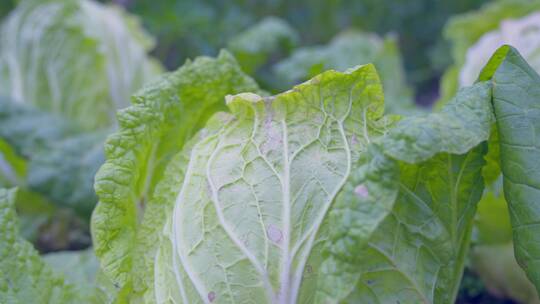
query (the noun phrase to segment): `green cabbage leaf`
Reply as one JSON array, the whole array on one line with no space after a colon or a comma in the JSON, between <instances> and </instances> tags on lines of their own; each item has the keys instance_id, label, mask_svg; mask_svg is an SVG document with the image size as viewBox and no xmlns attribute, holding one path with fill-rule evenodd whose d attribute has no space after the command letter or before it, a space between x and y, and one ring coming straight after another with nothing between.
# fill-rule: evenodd
<instances>
[{"instance_id":1,"label":"green cabbage leaf","mask_svg":"<svg viewBox=\"0 0 540 304\"><path fill-rule=\"evenodd\" d=\"M61 272L57 272L58 267L51 266L58 263L59 258L66 262L66 256L53 258L57 261L52 263L53 257L50 257L52 264L44 261L30 243L20 236L17 216L15 210L16 190L0 189L0 274L0 303L36 303L36 299L43 303L102 303L98 289L93 289L91 283L66 278ZM83 271L87 259L78 259L76 270L70 269L71 273L75 276L78 271ZM66 255L75 257L78 253L71 253ZM93 268L91 264L86 266Z\"/></svg>"},{"instance_id":2,"label":"green cabbage leaf","mask_svg":"<svg viewBox=\"0 0 540 304\"><path fill-rule=\"evenodd\" d=\"M499 131L500 153L500 158L503 181L504 194L508 203L513 235L515 253L517 261L540 293L540 206L537 201L540 194L540 171L537 160L538 154L537 150L540 145L540 137L536 134L540 126L540 76L515 50L509 47L502 47L495 55L493 60L487 65L496 64L502 60L492 77L494 111L497 118L497 127Z\"/></svg>"}]
</instances>

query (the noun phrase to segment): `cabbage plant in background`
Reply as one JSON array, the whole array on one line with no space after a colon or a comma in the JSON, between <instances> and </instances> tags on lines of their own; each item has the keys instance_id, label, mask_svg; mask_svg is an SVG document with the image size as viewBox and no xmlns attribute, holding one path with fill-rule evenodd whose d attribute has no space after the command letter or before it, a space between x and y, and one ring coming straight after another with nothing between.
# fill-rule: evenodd
<instances>
[{"instance_id":1,"label":"cabbage plant in background","mask_svg":"<svg viewBox=\"0 0 540 304\"><path fill-rule=\"evenodd\" d=\"M153 40L144 32L136 18L125 13L121 8L87 0L50 0L46 1L24 0L3 20L0 30L0 187L19 187L17 207L25 227L24 236L39 244L39 236L54 240L42 243L58 243L42 250L56 250L69 247L70 239L81 238L69 236L72 230L86 230L84 241L78 247L90 244L88 220L97 200L93 187L94 175L104 160L103 145L106 136L116 125L115 111L130 104L130 95L162 70L160 66L146 54L153 46ZM71 221L84 222L70 230ZM78 216L59 216L65 211ZM55 237L47 236L50 231L60 234Z\"/></svg>"},{"instance_id":2,"label":"cabbage plant in background","mask_svg":"<svg viewBox=\"0 0 540 304\"><path fill-rule=\"evenodd\" d=\"M540 34L540 2L523 0L500 0L486 5L479 10L456 16L450 19L445 28L445 36L451 43L454 64L448 69L443 78L441 90L441 104L450 99L460 87L471 85L482 68L490 58L492 50L505 44L510 44L516 47L535 70L540 69L540 44L539 40Z\"/></svg>"},{"instance_id":3,"label":"cabbage plant in background","mask_svg":"<svg viewBox=\"0 0 540 304\"><path fill-rule=\"evenodd\" d=\"M298 47L298 33L285 21L275 17L268 17L232 38L226 46L233 53L246 73L254 76L264 89L278 92L308 79L326 70L331 69L342 71L357 65L373 62L380 73L385 91L385 102L386 110L392 113L412 113L415 109L411 88L407 86L400 53L396 37L389 35L383 38L371 33L367 33L356 30L349 30L337 35L328 45Z\"/></svg>"},{"instance_id":4,"label":"cabbage plant in background","mask_svg":"<svg viewBox=\"0 0 540 304\"><path fill-rule=\"evenodd\" d=\"M530 1L510 0L495 2L484 7L480 10L452 18L446 28L445 32L452 45L454 64L444 76L441 88L442 96L438 106L444 104L460 88L473 84L478 74L490 58L491 50L505 44L510 44L516 47L535 71L540 72L540 1ZM486 158L491 165L483 171L487 183L484 195L479 205L475 236L475 246L471 253L471 266L475 269L491 292L502 297L509 297L524 303L539 303L540 299L532 286L527 280L513 257L512 239L507 205L502 188L502 179L498 157L499 151L496 144L491 144L490 152ZM496 132L490 142L496 142L498 138Z\"/></svg>"},{"instance_id":5,"label":"cabbage plant in background","mask_svg":"<svg viewBox=\"0 0 540 304\"><path fill-rule=\"evenodd\" d=\"M39 110L29 105L17 103L7 98L0 98L0 187L19 187L19 195L16 204L21 216L22 227L26 230L23 235L28 239L41 244L40 249L49 250L68 248L70 243L79 248L90 243L88 235L88 220L97 200L93 187L93 176L104 160L103 143L107 134L106 130L87 132L77 124L64 117ZM86 236L78 235L75 230L86 231ZM57 237L47 237L51 233Z\"/></svg>"},{"instance_id":6,"label":"cabbage plant in background","mask_svg":"<svg viewBox=\"0 0 540 304\"><path fill-rule=\"evenodd\" d=\"M265 64L274 57L278 58L289 53L294 48L299 44L299 34L285 21L276 17L266 17L266 18L235 36L227 43L227 49L232 52L245 72L251 75Z\"/></svg>"},{"instance_id":7,"label":"cabbage plant in background","mask_svg":"<svg viewBox=\"0 0 540 304\"><path fill-rule=\"evenodd\" d=\"M159 65L146 55L155 43L141 28L137 19L127 14L117 7L86 0L49 0L45 1L23 0L5 20L0 28L0 94L10 97L16 102L34 105L40 109L67 117L87 129L93 129L115 125L115 111L128 105L130 95L160 71Z\"/></svg>"},{"instance_id":8,"label":"cabbage plant in background","mask_svg":"<svg viewBox=\"0 0 540 304\"><path fill-rule=\"evenodd\" d=\"M373 65L358 66L343 72L329 70L281 94L264 98L254 81L244 74L231 56L224 51L217 59L202 57L151 83L134 96L133 105L119 112L119 130L109 137L106 147L107 160L96 176L96 190L100 200L92 216L92 236L101 267L94 290L81 290L76 276L65 276L53 270L54 263L43 261L18 234L13 206L15 191L0 190L0 271L9 275L0 282L0 300L7 303L39 298L45 302L68 303L94 297L106 302L125 303L231 303L252 301L258 303L454 303L471 239L476 207L484 188L483 171L494 169L485 159L489 146L500 147L496 159L501 165L503 188L510 210L517 259L534 286L540 289L540 243L538 227L540 212L536 203L540 186L535 148L540 142L535 130L539 127L537 108L540 78L513 47L504 46L491 58L474 85L461 89L440 112L407 117L384 114L382 84ZM499 142L493 142L492 125L498 125Z\"/></svg>"}]
</instances>

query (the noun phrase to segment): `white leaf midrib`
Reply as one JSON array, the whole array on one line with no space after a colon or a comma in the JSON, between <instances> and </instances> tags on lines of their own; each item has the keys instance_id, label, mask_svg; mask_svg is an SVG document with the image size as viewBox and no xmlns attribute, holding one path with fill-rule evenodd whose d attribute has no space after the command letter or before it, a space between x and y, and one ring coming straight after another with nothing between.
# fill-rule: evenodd
<instances>
[{"instance_id":1,"label":"white leaf midrib","mask_svg":"<svg viewBox=\"0 0 540 304\"><path fill-rule=\"evenodd\" d=\"M289 159L288 136L287 125L284 118L281 122L282 127L283 155L283 162L282 193L283 208L282 210L283 238L282 255L281 274L279 296L279 303L288 303L289 293L290 266L291 258L289 253L290 249L290 215L291 211L290 190L290 166Z\"/></svg>"}]
</instances>

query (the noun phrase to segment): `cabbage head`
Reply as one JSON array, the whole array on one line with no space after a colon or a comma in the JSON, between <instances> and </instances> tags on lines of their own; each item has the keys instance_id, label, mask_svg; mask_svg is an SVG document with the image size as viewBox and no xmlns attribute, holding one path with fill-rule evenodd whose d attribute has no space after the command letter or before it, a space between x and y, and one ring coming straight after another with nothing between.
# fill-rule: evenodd
<instances>
[{"instance_id":1,"label":"cabbage head","mask_svg":"<svg viewBox=\"0 0 540 304\"><path fill-rule=\"evenodd\" d=\"M137 19L115 6L102 4L89 0L50 0L44 1L22 0L17 7L4 21L0 29L0 95L5 95L20 103L29 103L41 109L68 117L88 129L92 129L114 125L116 110L128 106L131 94L160 71L160 67L146 54L153 46L154 42L142 29Z\"/></svg>"}]
</instances>

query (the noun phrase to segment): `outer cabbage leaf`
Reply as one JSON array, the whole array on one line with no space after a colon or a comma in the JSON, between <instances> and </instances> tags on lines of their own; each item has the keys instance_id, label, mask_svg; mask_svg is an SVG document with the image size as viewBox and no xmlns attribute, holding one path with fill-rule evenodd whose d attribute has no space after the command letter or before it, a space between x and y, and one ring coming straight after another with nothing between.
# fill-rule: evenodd
<instances>
[{"instance_id":1,"label":"outer cabbage leaf","mask_svg":"<svg viewBox=\"0 0 540 304\"><path fill-rule=\"evenodd\" d=\"M468 247L475 209L482 192L481 171L484 161L485 146L480 143L488 139L491 125L494 120L491 107L491 88L488 82L461 91L451 103L439 113L403 119L383 137L373 143L375 153L371 160L379 165L373 170L359 173L364 177L356 181L357 198L338 202L330 220L331 234L330 244L319 291L318 302L325 303L343 302L351 303L453 303L464 266L465 254ZM369 210L375 204L383 204L391 209L372 235L366 238L358 227L359 223L371 221ZM380 168L384 165L388 170L382 176ZM383 190L389 193L382 196Z\"/></svg>"},{"instance_id":2,"label":"outer cabbage leaf","mask_svg":"<svg viewBox=\"0 0 540 304\"><path fill-rule=\"evenodd\" d=\"M193 147L183 183L177 187L178 197L173 197L174 211L169 216L156 264L156 302L197 303L228 303L248 301L255 303L312 303L320 274L321 254L328 230L327 214L337 194L348 179L353 166L365 152L368 142L385 133L390 120L383 118L382 89L377 75L372 65L366 65L344 72L328 71L282 94L265 98L249 93L229 97L227 103L231 113L228 123L222 124L218 131L200 141Z\"/></svg>"},{"instance_id":3,"label":"outer cabbage leaf","mask_svg":"<svg viewBox=\"0 0 540 304\"><path fill-rule=\"evenodd\" d=\"M0 302L5 303L40 303L91 303L92 300L78 293L76 287L66 282L62 276L54 272L41 258L31 245L18 235L19 228L14 207L16 194L15 190L0 189Z\"/></svg>"},{"instance_id":4,"label":"outer cabbage leaf","mask_svg":"<svg viewBox=\"0 0 540 304\"><path fill-rule=\"evenodd\" d=\"M233 53L246 73L251 74L266 62L271 55L279 54L281 52L287 54L298 43L299 39L298 33L285 21L276 17L268 17L241 33L229 40L227 48Z\"/></svg>"},{"instance_id":5,"label":"outer cabbage leaf","mask_svg":"<svg viewBox=\"0 0 540 304\"><path fill-rule=\"evenodd\" d=\"M452 56L455 62L444 75L441 88L441 98L438 102L439 106L448 101L460 87L472 84L475 80L482 67L486 64L492 54L493 50L505 44L512 44L525 54L531 54L530 58L526 58L538 63L534 65L540 68L538 56L539 26L539 20L540 2L524 0L499 0L486 5L479 10L456 16L450 19L445 28L445 35L452 45Z\"/></svg>"},{"instance_id":6,"label":"outer cabbage leaf","mask_svg":"<svg viewBox=\"0 0 540 304\"><path fill-rule=\"evenodd\" d=\"M490 64L500 63L492 78L493 86L493 101L499 135L501 164L505 197L508 202L512 226L516 259L536 288L540 291L540 206L536 200L540 195L540 169L537 159L540 140L537 134L540 127L540 77L519 54L515 49L505 46L498 50Z\"/></svg>"},{"instance_id":7,"label":"outer cabbage leaf","mask_svg":"<svg viewBox=\"0 0 540 304\"><path fill-rule=\"evenodd\" d=\"M0 94L11 96L17 102L33 104L44 110L61 114L74 120L87 129L113 125L116 109L129 105L129 96L157 73L160 68L145 54L153 45L152 41L142 30L137 20L123 12L120 8L104 5L88 0L49 0L45 1L23 0L3 23L0 29Z\"/></svg>"},{"instance_id":8,"label":"outer cabbage leaf","mask_svg":"<svg viewBox=\"0 0 540 304\"><path fill-rule=\"evenodd\" d=\"M94 211L92 219L92 232L95 250L104 273L116 287L123 289L122 294L134 297L145 296L154 297L145 294L153 282L153 266L158 236L162 229L166 214L171 212L172 202L162 199L170 193L165 185L158 191L156 186L160 180L173 184L181 177L168 178L165 173L166 169L176 165L170 163L173 156L180 152L188 140L203 126L209 116L225 107L223 102L225 95L258 90L256 83L243 73L233 57L228 52L221 52L218 58L199 57L194 62L189 61L177 71L166 75L145 87L133 96L133 105L119 112L118 117L120 128L118 132L111 135L105 145L106 161L96 176L95 188L99 198L99 203Z\"/></svg>"},{"instance_id":9,"label":"outer cabbage leaf","mask_svg":"<svg viewBox=\"0 0 540 304\"><path fill-rule=\"evenodd\" d=\"M297 48L290 57L276 64L274 71L278 78L285 81L289 85L294 84L314 76L325 70L332 69L343 71L349 68L360 64L373 63L379 71L382 80L385 93L385 105L387 112L400 114L408 112L414 108L411 91L406 84L400 55L396 40L393 36L388 36L383 39L373 34L350 30L342 33L335 37L328 45Z\"/></svg>"}]
</instances>

